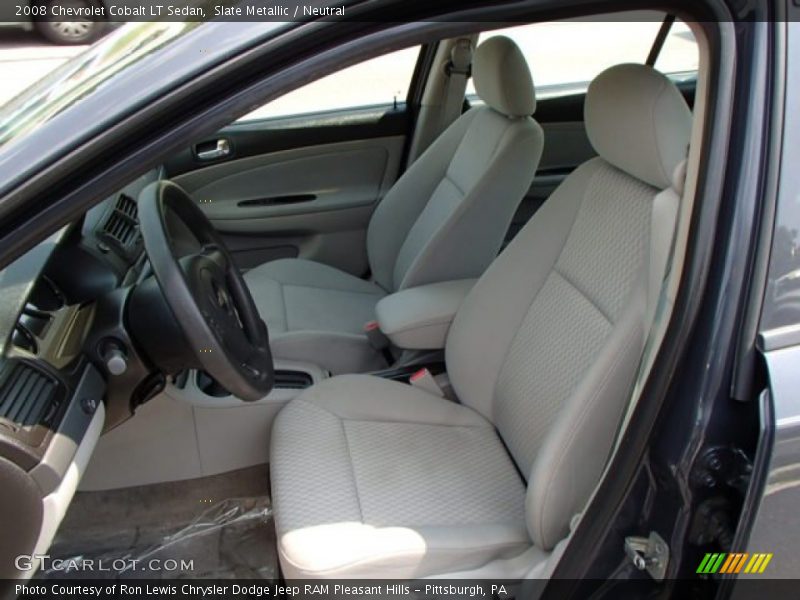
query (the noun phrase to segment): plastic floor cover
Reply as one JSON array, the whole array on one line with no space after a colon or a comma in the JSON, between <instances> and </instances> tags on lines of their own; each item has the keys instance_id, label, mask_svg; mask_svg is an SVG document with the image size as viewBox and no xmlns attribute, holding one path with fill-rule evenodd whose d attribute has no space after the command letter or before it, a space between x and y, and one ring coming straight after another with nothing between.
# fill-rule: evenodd
<instances>
[{"instance_id":1,"label":"plastic floor cover","mask_svg":"<svg viewBox=\"0 0 800 600\"><path fill-rule=\"evenodd\" d=\"M277 579L279 575L270 501L267 468L263 466L239 470L232 473L182 482L172 482L111 491L83 492L77 494L50 550L50 562L37 575L37 579L62 578L124 579L135 578L156 578Z\"/></svg>"}]
</instances>

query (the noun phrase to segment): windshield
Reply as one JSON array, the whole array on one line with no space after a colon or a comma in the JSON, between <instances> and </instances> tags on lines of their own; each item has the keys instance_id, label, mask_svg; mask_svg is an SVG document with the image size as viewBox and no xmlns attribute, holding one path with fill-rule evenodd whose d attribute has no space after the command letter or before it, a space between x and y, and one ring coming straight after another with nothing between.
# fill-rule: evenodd
<instances>
[{"instance_id":1,"label":"windshield","mask_svg":"<svg viewBox=\"0 0 800 600\"><path fill-rule=\"evenodd\" d=\"M105 83L127 67L202 24L198 22L147 22L128 24L118 29L99 42L56 69L18 96L0 108L0 145L7 143L11 139L29 131L51 118Z\"/></svg>"}]
</instances>

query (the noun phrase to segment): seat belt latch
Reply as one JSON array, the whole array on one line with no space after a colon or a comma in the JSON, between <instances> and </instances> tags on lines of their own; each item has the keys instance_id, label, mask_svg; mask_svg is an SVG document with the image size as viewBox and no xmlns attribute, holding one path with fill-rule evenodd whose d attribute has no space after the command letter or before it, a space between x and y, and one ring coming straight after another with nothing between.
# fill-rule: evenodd
<instances>
[{"instance_id":1,"label":"seat belt latch","mask_svg":"<svg viewBox=\"0 0 800 600\"><path fill-rule=\"evenodd\" d=\"M380 329L378 321L373 320L366 323L364 327L364 331L372 348L378 351L385 351L389 346L389 339Z\"/></svg>"},{"instance_id":2,"label":"seat belt latch","mask_svg":"<svg viewBox=\"0 0 800 600\"><path fill-rule=\"evenodd\" d=\"M437 382L435 378L427 368L422 368L417 371L410 377L409 382L412 386L422 389L434 395L441 397L445 396L444 392Z\"/></svg>"}]
</instances>

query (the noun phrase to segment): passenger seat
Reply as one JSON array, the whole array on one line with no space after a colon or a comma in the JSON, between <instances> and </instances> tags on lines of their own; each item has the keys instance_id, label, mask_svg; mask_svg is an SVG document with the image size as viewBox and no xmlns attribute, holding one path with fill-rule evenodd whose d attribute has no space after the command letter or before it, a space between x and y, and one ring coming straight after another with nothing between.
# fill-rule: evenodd
<instances>
[{"instance_id":1,"label":"passenger seat","mask_svg":"<svg viewBox=\"0 0 800 600\"><path fill-rule=\"evenodd\" d=\"M678 89L669 79L645 64L624 64L604 71L590 85L584 106L588 136L598 155L571 173L473 287L458 310L446 339L446 366L459 404L421 388L364 374L332 377L304 391L284 407L273 424L270 459L271 486L280 561L286 580L318 578L415 579L425 577L516 580L546 576L554 549L569 534L572 517L584 511L611 453L631 393L665 272L662 257L668 256L680 201L681 174L692 130L692 116Z\"/></svg>"}]
</instances>

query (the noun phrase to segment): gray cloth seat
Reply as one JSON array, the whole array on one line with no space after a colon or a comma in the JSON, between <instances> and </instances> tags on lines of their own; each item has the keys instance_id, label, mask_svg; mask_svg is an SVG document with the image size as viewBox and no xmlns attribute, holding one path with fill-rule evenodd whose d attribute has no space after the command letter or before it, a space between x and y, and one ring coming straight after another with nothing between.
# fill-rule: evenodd
<instances>
[{"instance_id":1,"label":"gray cloth seat","mask_svg":"<svg viewBox=\"0 0 800 600\"><path fill-rule=\"evenodd\" d=\"M279 440L274 444L272 485L284 574L293 577L371 577L377 568L383 577L421 576L484 564L491 559L512 556L525 550L530 544L524 522L525 487L492 424L474 410L397 382L363 375L342 375L323 382L284 408L274 429Z\"/></svg>"},{"instance_id":2,"label":"gray cloth seat","mask_svg":"<svg viewBox=\"0 0 800 600\"><path fill-rule=\"evenodd\" d=\"M531 117L535 110L535 94L529 68L517 46L506 37L494 37L477 47L472 65L476 91L486 105L473 108L457 119L409 168L380 202L370 221L367 234L367 252L373 279L369 283L350 274L303 259L287 259L264 264L244 274L258 308L270 329L274 357L313 362L335 373L371 371L386 365L382 357L371 348L363 332L364 323L374 319L374 304L385 294L426 283L476 277L485 270L497 254L514 213L532 183L543 148L543 131Z\"/></svg>"},{"instance_id":3,"label":"gray cloth seat","mask_svg":"<svg viewBox=\"0 0 800 600\"><path fill-rule=\"evenodd\" d=\"M461 305L449 332L446 349L447 370L460 403L453 403L416 388L366 375L337 376L307 390L280 411L273 428L271 454L272 491L280 560L286 578L473 576L481 569L513 578L544 564L550 552L568 533L570 519L584 508L604 468L631 391L646 336L648 317L658 296L680 199L677 179L688 148L692 116L677 88L664 76L644 65L621 65L603 72L589 87L585 107L587 133L599 155L572 173L481 277Z\"/></svg>"}]
</instances>

